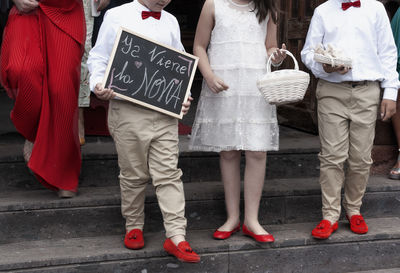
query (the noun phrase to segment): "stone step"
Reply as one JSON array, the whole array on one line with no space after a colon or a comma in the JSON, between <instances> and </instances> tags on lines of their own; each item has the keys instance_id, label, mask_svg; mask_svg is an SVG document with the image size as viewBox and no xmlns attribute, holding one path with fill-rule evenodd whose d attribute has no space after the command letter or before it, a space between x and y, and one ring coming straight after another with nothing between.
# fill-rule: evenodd
<instances>
[{"instance_id":1,"label":"stone step","mask_svg":"<svg viewBox=\"0 0 400 273\"><path fill-rule=\"evenodd\" d=\"M196 252L201 255L201 262L197 264L187 264L179 262L165 253L161 247L165 238L163 232L151 233L145 233L145 247L141 250L128 250L123 245L123 236L95 236L83 238L42 240L28 242L24 241L0 246L0 272L64 273L68 272L103 273L115 272L124 273L141 272L177 272L192 273L211 272L226 273L297 272L349 272L400 267L400 260L398 256L400 249L400 218L372 218L367 221L370 229L368 233L363 235L354 234L349 229L348 222L341 222L337 231L328 240L316 240L309 235L316 223L303 223L265 226L274 236L276 240L273 244L260 244L238 232L227 240L212 240L211 235L214 230L195 230L188 233L187 238Z\"/></svg>"},{"instance_id":2,"label":"stone step","mask_svg":"<svg viewBox=\"0 0 400 273\"><path fill-rule=\"evenodd\" d=\"M22 240L39 240L51 238L61 239L66 238L87 237L95 235L115 235L124 233L124 221L121 216L119 187L82 187L78 196L71 199L59 199L54 193L47 190L25 190L0 193L0 244L15 242ZM266 181L260 205L260 223L265 224L280 224L319 221L321 217L321 204L320 189L317 178L301 178L297 179L271 179ZM221 182L194 182L185 184L186 210L186 215L188 219L188 230L207 229L214 229L223 223L226 218L223 187ZM400 182L373 175L370 180L364 200L362 211L366 218L375 217L400 217ZM162 220L153 187L148 186L145 210L146 219L145 230L149 232L159 232L163 231Z\"/></svg>"},{"instance_id":3,"label":"stone step","mask_svg":"<svg viewBox=\"0 0 400 273\"><path fill-rule=\"evenodd\" d=\"M400 272L400 268L389 268L385 269L371 270L364 271L350 272L353 273L398 273Z\"/></svg>"},{"instance_id":4,"label":"stone step","mask_svg":"<svg viewBox=\"0 0 400 273\"><path fill-rule=\"evenodd\" d=\"M281 126L280 150L269 153L266 172L267 178L292 178L318 176L319 172L319 163L317 155L319 151L319 145L318 136L307 134ZM119 172L115 147L110 137L87 137L87 144L82 147L82 169L79 183L80 187L89 186L107 186L118 185L118 176ZM39 189L43 188L30 173L22 157L23 138L15 132L5 135L0 135L0 191L16 188L33 189ZM180 136L180 151L179 166L183 172L182 181L188 182L220 180L219 157L217 153L207 152L195 152L188 149L189 136ZM241 166L242 172L244 168L244 157Z\"/></svg>"}]
</instances>

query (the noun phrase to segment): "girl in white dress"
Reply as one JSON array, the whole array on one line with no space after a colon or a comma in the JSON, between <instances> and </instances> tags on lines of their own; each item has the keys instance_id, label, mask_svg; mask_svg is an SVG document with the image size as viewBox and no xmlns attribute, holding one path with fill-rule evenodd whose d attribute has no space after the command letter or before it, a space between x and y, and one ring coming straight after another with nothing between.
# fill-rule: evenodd
<instances>
[{"instance_id":1,"label":"girl in white dress","mask_svg":"<svg viewBox=\"0 0 400 273\"><path fill-rule=\"evenodd\" d=\"M244 178L245 215L242 232L260 242L271 242L275 239L258 223L258 210L265 177L266 151L278 149L279 135L275 106L268 105L256 87L256 80L262 75L266 73L266 66L268 55L273 54L272 63L276 65L280 64L286 56L284 52L277 48L277 8L274 0L206 0L201 13L196 32L194 44L194 54L200 58L199 67L204 79L189 147L194 150L213 151L220 153L220 164L222 179L224 185L227 214L227 221L214 232L214 239L225 239L230 237L232 233L240 230L240 165L241 151L245 151L246 164Z\"/></svg>"}]
</instances>

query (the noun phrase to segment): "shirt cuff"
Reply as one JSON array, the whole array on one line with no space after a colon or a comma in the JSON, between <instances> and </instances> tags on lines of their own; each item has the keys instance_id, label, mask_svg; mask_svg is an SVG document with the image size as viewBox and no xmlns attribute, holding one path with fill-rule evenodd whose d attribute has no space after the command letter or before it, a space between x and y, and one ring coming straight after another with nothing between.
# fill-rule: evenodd
<instances>
[{"instance_id":1,"label":"shirt cuff","mask_svg":"<svg viewBox=\"0 0 400 273\"><path fill-rule=\"evenodd\" d=\"M397 100L398 90L399 89L393 88L385 88L384 90L383 99L386 99L395 101Z\"/></svg>"},{"instance_id":2,"label":"shirt cuff","mask_svg":"<svg viewBox=\"0 0 400 273\"><path fill-rule=\"evenodd\" d=\"M93 93L94 92L95 86L98 84L96 83L101 83L103 82L103 78L96 78L92 80L90 80L90 89Z\"/></svg>"},{"instance_id":3,"label":"shirt cuff","mask_svg":"<svg viewBox=\"0 0 400 273\"><path fill-rule=\"evenodd\" d=\"M318 62L316 62L317 66L317 69L314 74L317 78L321 78L324 79L329 77L331 73L329 73L325 72L324 67L323 69L323 64Z\"/></svg>"}]
</instances>

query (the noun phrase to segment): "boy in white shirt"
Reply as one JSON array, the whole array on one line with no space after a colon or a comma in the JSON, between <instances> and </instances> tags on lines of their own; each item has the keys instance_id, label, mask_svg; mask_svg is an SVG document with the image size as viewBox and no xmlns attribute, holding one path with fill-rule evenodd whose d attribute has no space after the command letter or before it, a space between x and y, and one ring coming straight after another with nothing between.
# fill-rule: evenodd
<instances>
[{"instance_id":1,"label":"boy in white shirt","mask_svg":"<svg viewBox=\"0 0 400 273\"><path fill-rule=\"evenodd\" d=\"M350 1L346 0L328 0L315 9L311 22L304 47L301 53L302 61L312 72L319 79L316 92L318 104L318 123L321 146L320 159L320 181L322 193L322 207L323 219L312 232L312 236L319 239L327 239L338 227L338 222L341 210L341 188L344 183L344 196L343 205L352 231L358 234L363 234L368 231L368 227L360 213L360 209L368 180L370 167L372 163L371 154L375 132L376 117L380 109L380 118L384 121L389 120L396 110L397 91L400 86L396 70L397 52L386 11L380 2L373 0ZM326 47L330 44L352 58L352 67L334 66L319 63L314 60L314 49L320 44ZM382 102L380 104L380 91L379 82L384 91ZM348 165L346 175L343 168L346 160Z\"/></svg>"},{"instance_id":2,"label":"boy in white shirt","mask_svg":"<svg viewBox=\"0 0 400 273\"><path fill-rule=\"evenodd\" d=\"M199 262L200 258L191 248L189 244L185 239L186 232L185 201L182 182L180 178L182 174L181 170L177 168L178 156L178 123L177 119L155 111L141 107L127 101L114 99L115 93L110 89L101 88L101 84L114 43L118 29L122 27L132 30L149 38L183 51L184 49L180 39L180 30L178 22L174 16L163 10L172 0L136 0L107 11L100 29L96 44L89 54L88 65L90 73L90 87L99 99L110 100L108 119L109 130L115 142L118 154L118 160L120 169L121 205L122 214L126 220L126 234L124 242L126 247L132 249L141 249L144 245L143 236L145 189L150 177L155 187L159 205L163 216L167 239L164 243L164 249L170 254L185 262ZM188 112L191 98L183 104L183 113Z\"/></svg>"}]
</instances>

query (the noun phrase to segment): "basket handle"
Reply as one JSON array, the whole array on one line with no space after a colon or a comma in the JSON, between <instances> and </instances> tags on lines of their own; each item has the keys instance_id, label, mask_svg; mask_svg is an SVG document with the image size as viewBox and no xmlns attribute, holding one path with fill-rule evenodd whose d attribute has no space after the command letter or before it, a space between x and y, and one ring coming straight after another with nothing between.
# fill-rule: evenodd
<instances>
[{"instance_id":1,"label":"basket handle","mask_svg":"<svg viewBox=\"0 0 400 273\"><path fill-rule=\"evenodd\" d=\"M292 58L294 62L294 67L295 65L294 69L296 70L300 70L299 69L298 63L296 59L290 51L284 49L280 49L283 51ZM271 63L272 63L271 59L273 55L274 54L271 54L267 62L267 73L271 73Z\"/></svg>"}]
</instances>

